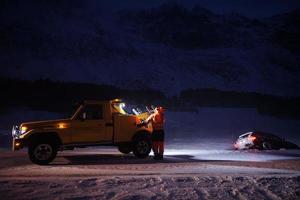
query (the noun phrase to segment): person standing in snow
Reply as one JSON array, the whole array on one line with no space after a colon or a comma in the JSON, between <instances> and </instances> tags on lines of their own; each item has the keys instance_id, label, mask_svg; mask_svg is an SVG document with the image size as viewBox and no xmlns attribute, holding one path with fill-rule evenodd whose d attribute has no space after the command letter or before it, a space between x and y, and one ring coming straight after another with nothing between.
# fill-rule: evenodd
<instances>
[{"instance_id":1,"label":"person standing in snow","mask_svg":"<svg viewBox=\"0 0 300 200\"><path fill-rule=\"evenodd\" d=\"M164 124L165 120L164 119L164 110L162 107L158 107L150 111L148 108L147 110L152 113L144 122L143 120L143 124L146 124L150 122L151 120L153 129L152 136L152 149L154 153L154 159L159 160L163 159L164 151Z\"/></svg>"},{"instance_id":2,"label":"person standing in snow","mask_svg":"<svg viewBox=\"0 0 300 200\"><path fill-rule=\"evenodd\" d=\"M159 159L159 160L163 159L164 151L164 139L165 135L164 130L164 121L165 123L164 114L164 110L161 106L156 109L156 113L152 121L153 130L152 137L152 143L153 141L152 147L154 154L154 159Z\"/></svg>"}]
</instances>

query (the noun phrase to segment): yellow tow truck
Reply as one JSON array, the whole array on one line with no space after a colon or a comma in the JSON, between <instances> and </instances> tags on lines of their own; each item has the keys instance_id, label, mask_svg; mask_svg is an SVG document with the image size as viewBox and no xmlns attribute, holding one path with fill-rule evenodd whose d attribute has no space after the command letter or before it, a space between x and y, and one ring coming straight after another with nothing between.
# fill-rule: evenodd
<instances>
[{"instance_id":1,"label":"yellow tow truck","mask_svg":"<svg viewBox=\"0 0 300 200\"><path fill-rule=\"evenodd\" d=\"M116 99L108 101L85 101L80 105L71 118L54 120L30 122L23 123L19 126L14 126L12 131L13 141L12 148L14 152L28 146L28 154L31 161L36 164L45 165L53 161L56 156L58 151L67 150L71 150L77 147L84 147L102 145L108 145L117 146L120 152L127 154L131 152L138 158L144 158L148 156L152 148L151 135L153 130L151 123L141 123L151 114L148 112L133 114L129 114L123 109L125 105L120 99Z\"/></svg>"}]
</instances>

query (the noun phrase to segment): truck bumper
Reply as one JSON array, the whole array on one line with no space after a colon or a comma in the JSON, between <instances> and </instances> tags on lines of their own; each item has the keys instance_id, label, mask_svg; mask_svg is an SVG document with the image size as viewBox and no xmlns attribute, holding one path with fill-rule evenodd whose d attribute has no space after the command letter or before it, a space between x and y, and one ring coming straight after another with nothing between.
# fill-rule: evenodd
<instances>
[{"instance_id":1,"label":"truck bumper","mask_svg":"<svg viewBox=\"0 0 300 200\"><path fill-rule=\"evenodd\" d=\"M21 139L19 139L13 138L12 147L12 151L16 151L22 149L24 146L24 141Z\"/></svg>"}]
</instances>

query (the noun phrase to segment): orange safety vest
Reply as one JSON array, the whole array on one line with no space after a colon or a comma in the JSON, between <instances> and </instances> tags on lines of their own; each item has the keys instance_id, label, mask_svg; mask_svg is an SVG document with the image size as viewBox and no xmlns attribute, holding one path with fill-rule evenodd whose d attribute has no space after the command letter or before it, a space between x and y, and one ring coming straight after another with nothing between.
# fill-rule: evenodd
<instances>
[{"instance_id":1,"label":"orange safety vest","mask_svg":"<svg viewBox=\"0 0 300 200\"><path fill-rule=\"evenodd\" d=\"M153 130L163 130L164 128L164 115L163 111L159 111L157 115L155 115L155 116L152 123Z\"/></svg>"}]
</instances>

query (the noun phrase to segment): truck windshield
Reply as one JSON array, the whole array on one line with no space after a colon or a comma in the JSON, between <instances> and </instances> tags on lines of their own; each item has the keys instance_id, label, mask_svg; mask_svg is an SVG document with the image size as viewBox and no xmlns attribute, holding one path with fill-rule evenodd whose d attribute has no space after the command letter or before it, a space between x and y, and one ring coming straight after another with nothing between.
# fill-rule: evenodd
<instances>
[{"instance_id":1,"label":"truck windshield","mask_svg":"<svg viewBox=\"0 0 300 200\"><path fill-rule=\"evenodd\" d=\"M143 113L148 112L145 106L139 105L134 105L130 104L128 105L127 105L123 108L127 114L134 115L138 115Z\"/></svg>"}]
</instances>

